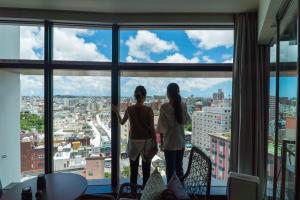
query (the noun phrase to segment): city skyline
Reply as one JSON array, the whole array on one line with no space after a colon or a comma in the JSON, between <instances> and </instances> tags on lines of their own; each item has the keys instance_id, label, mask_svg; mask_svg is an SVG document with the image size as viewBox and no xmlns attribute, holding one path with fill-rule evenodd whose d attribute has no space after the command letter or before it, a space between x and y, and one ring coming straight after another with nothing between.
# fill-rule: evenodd
<instances>
[{"instance_id":1,"label":"city skyline","mask_svg":"<svg viewBox=\"0 0 300 200\"><path fill-rule=\"evenodd\" d=\"M196 97L211 97L213 92L219 89L223 90L226 98L231 97L232 83L231 78L159 78L149 77L145 78L135 77L121 77L121 82L120 86L121 94L120 92L121 97L132 97L134 90L137 85L144 85L146 88L149 96L159 95L163 97L166 93L166 88L169 83L174 82L178 83L181 89L181 94L184 98L192 95ZM54 76L54 95L94 96L110 96L111 92L110 77L90 77L78 76L74 77L68 76L67 77L61 76ZM44 85L43 84L43 76L29 75L21 75L21 96L43 96Z\"/></svg>"}]
</instances>

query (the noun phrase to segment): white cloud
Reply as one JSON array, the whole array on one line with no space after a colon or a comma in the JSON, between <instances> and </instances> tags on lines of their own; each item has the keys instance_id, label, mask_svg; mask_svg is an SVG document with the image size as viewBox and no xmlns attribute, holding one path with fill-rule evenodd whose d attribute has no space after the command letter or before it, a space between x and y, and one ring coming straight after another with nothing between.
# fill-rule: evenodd
<instances>
[{"instance_id":1,"label":"white cloud","mask_svg":"<svg viewBox=\"0 0 300 200\"><path fill-rule=\"evenodd\" d=\"M60 28L54 28L54 47L53 51L54 59L58 60L93 61L111 61L103 54L102 54L98 48L96 43L86 41L82 36L91 36L95 33L86 29ZM20 57L24 59L43 59L44 35L44 30L43 28L28 26L21 26L20 33Z\"/></svg>"},{"instance_id":2,"label":"white cloud","mask_svg":"<svg viewBox=\"0 0 300 200\"><path fill-rule=\"evenodd\" d=\"M189 93L193 92L197 93L198 92L205 91L219 84L227 82L231 80L230 78L172 78L150 77L134 77L132 78L124 78L127 80L123 80L122 83L121 89L122 95L130 94L133 93L133 89L138 85L143 85L146 87L148 94L163 95L167 94L166 93L166 89L168 84L172 82L177 82L180 87L181 92Z\"/></svg>"},{"instance_id":3,"label":"white cloud","mask_svg":"<svg viewBox=\"0 0 300 200\"><path fill-rule=\"evenodd\" d=\"M95 76L54 76L54 94L65 95L79 95L94 96L111 95L111 77ZM40 75L21 75L21 95L26 96L43 96L44 88L44 76Z\"/></svg>"},{"instance_id":4,"label":"white cloud","mask_svg":"<svg viewBox=\"0 0 300 200\"><path fill-rule=\"evenodd\" d=\"M233 63L233 58L230 58L225 60L224 59L223 63Z\"/></svg>"},{"instance_id":5,"label":"white cloud","mask_svg":"<svg viewBox=\"0 0 300 200\"><path fill-rule=\"evenodd\" d=\"M111 78L109 77L97 76L54 76L54 94L57 95L57 94L64 95L76 95L93 96L110 95L111 87Z\"/></svg>"},{"instance_id":6,"label":"white cloud","mask_svg":"<svg viewBox=\"0 0 300 200\"><path fill-rule=\"evenodd\" d=\"M233 63L233 58L231 54L224 54L222 55L223 63Z\"/></svg>"},{"instance_id":7,"label":"white cloud","mask_svg":"<svg viewBox=\"0 0 300 200\"><path fill-rule=\"evenodd\" d=\"M81 36L89 36L93 35L93 31L89 31L85 29L58 28L55 28L54 31L54 59L59 60L64 60L99 61L110 61L107 57L101 53L96 44L92 42L88 42Z\"/></svg>"},{"instance_id":8,"label":"white cloud","mask_svg":"<svg viewBox=\"0 0 300 200\"><path fill-rule=\"evenodd\" d=\"M205 63L215 63L216 61L208 56L203 56L203 58L201 59L203 59Z\"/></svg>"},{"instance_id":9,"label":"white cloud","mask_svg":"<svg viewBox=\"0 0 300 200\"><path fill-rule=\"evenodd\" d=\"M39 60L43 59L44 36L44 28L40 27L32 26L21 26L20 29L20 58L23 59Z\"/></svg>"},{"instance_id":10,"label":"white cloud","mask_svg":"<svg viewBox=\"0 0 300 200\"><path fill-rule=\"evenodd\" d=\"M223 46L227 48L232 47L233 45L233 31L231 30L189 30L185 31L189 39L193 41L197 47L202 48L208 50L219 47Z\"/></svg>"},{"instance_id":11,"label":"white cloud","mask_svg":"<svg viewBox=\"0 0 300 200\"><path fill-rule=\"evenodd\" d=\"M176 53L172 55L169 55L165 58L164 59L159 61L159 63L199 63L199 59L196 57L194 57L190 59L186 58L186 57L179 53Z\"/></svg>"},{"instance_id":12,"label":"white cloud","mask_svg":"<svg viewBox=\"0 0 300 200\"><path fill-rule=\"evenodd\" d=\"M281 41L280 44L280 61L283 62L297 62L298 52L298 48L297 44L296 44L292 41ZM275 58L271 56L272 61L276 60L277 59L273 59ZM272 53L274 53L273 51Z\"/></svg>"},{"instance_id":13,"label":"white cloud","mask_svg":"<svg viewBox=\"0 0 300 200\"><path fill-rule=\"evenodd\" d=\"M140 60L136 59L135 58L131 56L127 56L126 58L126 62L135 63L142 62Z\"/></svg>"},{"instance_id":14,"label":"white cloud","mask_svg":"<svg viewBox=\"0 0 300 200\"><path fill-rule=\"evenodd\" d=\"M44 76L42 75L21 75L20 77L21 85L20 83L21 89L21 95L26 96L43 96L44 90Z\"/></svg>"},{"instance_id":15,"label":"white cloud","mask_svg":"<svg viewBox=\"0 0 300 200\"><path fill-rule=\"evenodd\" d=\"M156 34L146 30L140 30L142 31L137 31L137 33L134 37L130 36L128 40L124 43L128 46L129 50L128 51L128 56L130 56L135 59L138 59L145 62L153 62L150 57L150 54L156 54L171 51L176 51L179 49L178 48L174 42L175 41L166 41L159 38Z\"/></svg>"},{"instance_id":16,"label":"white cloud","mask_svg":"<svg viewBox=\"0 0 300 200\"><path fill-rule=\"evenodd\" d=\"M197 51L193 54L194 57L198 57L203 54L203 52L199 50Z\"/></svg>"}]
</instances>

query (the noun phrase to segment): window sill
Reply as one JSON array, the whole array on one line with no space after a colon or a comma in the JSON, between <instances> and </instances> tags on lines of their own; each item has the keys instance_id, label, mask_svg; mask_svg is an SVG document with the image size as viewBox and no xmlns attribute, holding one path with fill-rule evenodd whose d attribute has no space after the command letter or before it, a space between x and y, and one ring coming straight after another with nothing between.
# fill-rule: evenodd
<instances>
[{"instance_id":1,"label":"window sill","mask_svg":"<svg viewBox=\"0 0 300 200\"><path fill-rule=\"evenodd\" d=\"M98 193L105 194L113 194L117 192L113 190L115 189L110 185L111 183L111 179L98 179L96 180L89 180L88 183L88 187L85 194L100 194ZM211 195L213 197L219 198L226 197L226 185L225 181L220 181L216 179L212 178ZM121 182L121 184L130 181L127 179L122 179ZM141 182L141 179L139 179L139 182Z\"/></svg>"}]
</instances>

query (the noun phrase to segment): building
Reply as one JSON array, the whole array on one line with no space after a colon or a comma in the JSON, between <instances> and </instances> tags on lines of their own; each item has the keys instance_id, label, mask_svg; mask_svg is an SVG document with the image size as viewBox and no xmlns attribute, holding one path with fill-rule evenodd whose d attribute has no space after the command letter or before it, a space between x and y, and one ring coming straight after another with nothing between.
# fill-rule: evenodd
<instances>
[{"instance_id":1,"label":"building","mask_svg":"<svg viewBox=\"0 0 300 200\"><path fill-rule=\"evenodd\" d=\"M224 91L223 93L222 89L218 89L218 92L214 93L213 94L213 100L223 100L224 98Z\"/></svg>"},{"instance_id":2,"label":"building","mask_svg":"<svg viewBox=\"0 0 300 200\"><path fill-rule=\"evenodd\" d=\"M90 180L91 179L103 179L104 177L104 160L105 158L101 156L92 156L88 158L86 158L86 164L85 168L82 173L83 176Z\"/></svg>"},{"instance_id":3,"label":"building","mask_svg":"<svg viewBox=\"0 0 300 200\"><path fill-rule=\"evenodd\" d=\"M274 96L270 96L269 99L269 121L274 121L275 119L276 113L275 115L276 105L276 97Z\"/></svg>"},{"instance_id":4,"label":"building","mask_svg":"<svg viewBox=\"0 0 300 200\"><path fill-rule=\"evenodd\" d=\"M23 141L20 142L21 148L21 173L24 174L36 173L44 170L44 146L41 146L35 147L31 141L26 141L22 142Z\"/></svg>"},{"instance_id":5,"label":"building","mask_svg":"<svg viewBox=\"0 0 300 200\"><path fill-rule=\"evenodd\" d=\"M209 134L210 138L210 156L212 163L212 177L217 179L220 180L227 180L228 176L229 165L230 153L230 138L231 133L230 132L227 132L223 133L211 133Z\"/></svg>"},{"instance_id":6,"label":"building","mask_svg":"<svg viewBox=\"0 0 300 200\"><path fill-rule=\"evenodd\" d=\"M231 130L231 107L203 107L202 111L197 111L193 113L192 118L192 132L193 132L191 141L193 145L197 146L201 149L208 154L210 150L210 144L211 140L210 139L209 134L214 133L220 133L227 132Z\"/></svg>"}]
</instances>

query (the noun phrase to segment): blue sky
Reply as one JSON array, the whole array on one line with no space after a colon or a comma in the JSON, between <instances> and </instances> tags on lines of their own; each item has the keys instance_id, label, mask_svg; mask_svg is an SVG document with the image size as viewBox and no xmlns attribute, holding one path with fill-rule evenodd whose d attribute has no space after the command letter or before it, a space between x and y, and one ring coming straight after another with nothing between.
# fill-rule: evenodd
<instances>
[{"instance_id":1,"label":"blue sky","mask_svg":"<svg viewBox=\"0 0 300 200\"><path fill-rule=\"evenodd\" d=\"M233 49L233 30L227 30L133 30L121 30L120 35L120 61L122 62L185 63L232 63ZM54 59L61 60L88 61L111 61L112 57L112 45L111 30L60 28L54 28ZM145 85L149 95L164 95L167 84L171 82L176 82L180 85L182 96L192 96L210 97L217 89L223 89L226 97L232 96L232 80L228 78L174 78L170 77L164 78L158 78L150 77L146 78L128 77L121 77L121 96L131 96L136 85ZM110 78L101 76L56 76L54 79L54 95L61 94L92 96L110 95ZM44 36L42 27L25 26L21 27L20 50L21 58L28 59L43 59L43 54ZM43 95L43 76L21 76L21 91L22 95ZM297 79L292 77L282 77L280 80L280 96L286 96L291 98L296 96L296 91L295 87ZM270 94L275 96L275 79L270 79ZM286 54L294 57L295 51L294 46L286 44L288 50Z\"/></svg>"},{"instance_id":2,"label":"blue sky","mask_svg":"<svg viewBox=\"0 0 300 200\"><path fill-rule=\"evenodd\" d=\"M232 63L233 45L233 30L121 30L120 35L120 62L135 62L140 63L144 62L163 63ZM109 62L112 58L112 39L110 30L62 28L54 28L54 47L53 52L55 60L94 61L104 61ZM230 78L174 78L170 77L166 78L145 78L125 77L121 79L121 94L124 96L131 96L136 85L145 85L148 90L150 95L161 95L165 94L165 89L168 83L173 82L177 82L181 88L181 92L183 96L188 96L192 95L197 96L209 97L218 89L223 89L226 96L231 96L232 84ZM61 94L93 96L110 95L110 78L101 76L56 76L54 79L54 94ZM35 27L21 27L21 57L28 59L42 59L43 41L43 29ZM43 87L42 89L43 82L42 77L32 76L22 76L21 82L22 95L42 95Z\"/></svg>"},{"instance_id":3,"label":"blue sky","mask_svg":"<svg viewBox=\"0 0 300 200\"><path fill-rule=\"evenodd\" d=\"M279 80L279 96L282 97L287 97L292 98L297 96L297 78L295 77L280 77ZM273 77L271 77L270 80L270 95L272 96L276 96L276 79Z\"/></svg>"}]
</instances>

